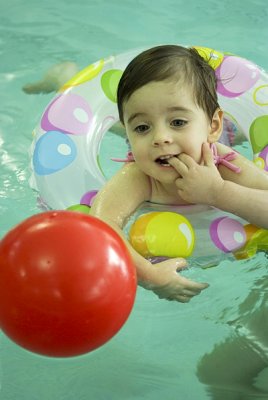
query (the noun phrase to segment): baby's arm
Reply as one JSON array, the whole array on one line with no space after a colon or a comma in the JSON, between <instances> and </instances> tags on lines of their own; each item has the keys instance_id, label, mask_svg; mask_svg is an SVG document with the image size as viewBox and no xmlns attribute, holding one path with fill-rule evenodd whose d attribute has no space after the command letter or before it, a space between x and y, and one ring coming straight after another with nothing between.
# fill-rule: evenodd
<instances>
[{"instance_id":1,"label":"baby's arm","mask_svg":"<svg viewBox=\"0 0 268 400\"><path fill-rule=\"evenodd\" d=\"M214 163L211 151L208 144L206 142L203 146L203 161L202 165L197 164L192 158L185 154L181 154L178 159L174 158L169 161L172 166L179 172L181 178L177 179L176 183L180 196L185 200L191 203L200 203L207 204L237 215L255 225L268 229L268 174L264 171L256 167L255 164L239 154L233 163L241 168L241 172L237 174L221 165L218 170ZM231 150L223 145L217 143L217 148L220 155L224 154Z\"/></svg>"},{"instance_id":2,"label":"baby's arm","mask_svg":"<svg viewBox=\"0 0 268 400\"><path fill-rule=\"evenodd\" d=\"M124 240L129 250L136 267L138 280L140 285L155 292L160 298L164 298L181 302L188 302L191 298L199 293L209 285L194 282L179 275L177 271L183 269L186 264L185 260L177 258L164 261L154 265L137 253L126 239L123 232L123 228L128 219L140 204L150 199L151 195L150 179L137 168L135 163L129 163L124 166L104 187L97 195L92 206L91 215L101 219L110 225Z\"/></svg>"}]
</instances>

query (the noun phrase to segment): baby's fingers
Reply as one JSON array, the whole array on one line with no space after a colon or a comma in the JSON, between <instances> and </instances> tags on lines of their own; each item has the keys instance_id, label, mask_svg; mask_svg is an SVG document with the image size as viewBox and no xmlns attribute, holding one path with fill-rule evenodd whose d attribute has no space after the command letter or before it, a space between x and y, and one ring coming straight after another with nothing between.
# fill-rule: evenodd
<instances>
[{"instance_id":1,"label":"baby's fingers","mask_svg":"<svg viewBox=\"0 0 268 400\"><path fill-rule=\"evenodd\" d=\"M178 274L178 278L180 279L180 283L183 287L184 289L184 293L182 294L186 294L188 295L190 294L195 295L200 294L201 291L209 286L209 284L207 283L196 282L188 279ZM174 265L176 272L179 272L184 270L187 269L187 263L185 259L181 258L176 258L178 259L173 259ZM189 291L187 292L185 292L185 291Z\"/></svg>"},{"instance_id":2,"label":"baby's fingers","mask_svg":"<svg viewBox=\"0 0 268 400\"><path fill-rule=\"evenodd\" d=\"M181 176L184 176L188 171L188 167L180 160L176 157L173 157L169 159L168 162Z\"/></svg>"},{"instance_id":3,"label":"baby's fingers","mask_svg":"<svg viewBox=\"0 0 268 400\"><path fill-rule=\"evenodd\" d=\"M187 268L187 261L183 258L176 258L178 259L173 259L173 264L174 262L175 269L177 272L183 270Z\"/></svg>"},{"instance_id":4,"label":"baby's fingers","mask_svg":"<svg viewBox=\"0 0 268 400\"><path fill-rule=\"evenodd\" d=\"M180 295L176 296L173 300L173 301L177 301L182 303L186 303L190 302L190 301L192 297L191 297L184 295Z\"/></svg>"},{"instance_id":5,"label":"baby's fingers","mask_svg":"<svg viewBox=\"0 0 268 400\"><path fill-rule=\"evenodd\" d=\"M194 297L196 296L194 295L179 294L175 294L177 295L171 296L170 297L166 299L170 301L175 301L183 303L187 303L191 301L190 300Z\"/></svg>"},{"instance_id":6,"label":"baby's fingers","mask_svg":"<svg viewBox=\"0 0 268 400\"><path fill-rule=\"evenodd\" d=\"M209 143L203 143L202 148L202 153L204 165L208 166L213 165L214 165L214 162L212 152Z\"/></svg>"},{"instance_id":7,"label":"baby's fingers","mask_svg":"<svg viewBox=\"0 0 268 400\"><path fill-rule=\"evenodd\" d=\"M178 275L180 279L181 284L185 289L190 291L195 292L199 290L200 291L208 287L209 285L208 283L204 283L198 282L193 281L180 275Z\"/></svg>"},{"instance_id":8,"label":"baby's fingers","mask_svg":"<svg viewBox=\"0 0 268 400\"><path fill-rule=\"evenodd\" d=\"M185 289L186 289L193 292L194 293L198 294L203 290L209 287L209 284L207 283L195 282L190 280L186 280L188 281L186 287L185 285Z\"/></svg>"},{"instance_id":9,"label":"baby's fingers","mask_svg":"<svg viewBox=\"0 0 268 400\"><path fill-rule=\"evenodd\" d=\"M194 291L185 289L180 293L174 294L174 295L167 298L167 300L172 301L176 301L184 303L188 303L192 298L200 294L201 292L201 290L196 290Z\"/></svg>"}]
</instances>

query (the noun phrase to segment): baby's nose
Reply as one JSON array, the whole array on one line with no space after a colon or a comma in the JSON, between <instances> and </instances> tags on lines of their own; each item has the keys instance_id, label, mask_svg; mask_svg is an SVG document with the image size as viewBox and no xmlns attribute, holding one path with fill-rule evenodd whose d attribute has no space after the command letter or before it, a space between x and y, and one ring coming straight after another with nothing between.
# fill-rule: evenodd
<instances>
[{"instance_id":1,"label":"baby's nose","mask_svg":"<svg viewBox=\"0 0 268 400\"><path fill-rule=\"evenodd\" d=\"M168 132L164 131L160 131L156 133L155 134L153 138L153 145L155 146L159 146L163 144L167 144L172 143L173 139L172 140L172 135Z\"/></svg>"}]
</instances>

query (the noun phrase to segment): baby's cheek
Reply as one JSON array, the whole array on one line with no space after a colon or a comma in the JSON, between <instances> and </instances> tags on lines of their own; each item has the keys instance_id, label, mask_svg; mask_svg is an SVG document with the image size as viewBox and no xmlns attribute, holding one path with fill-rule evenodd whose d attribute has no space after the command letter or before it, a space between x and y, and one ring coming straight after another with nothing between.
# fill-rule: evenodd
<instances>
[{"instance_id":1,"label":"baby's cheek","mask_svg":"<svg viewBox=\"0 0 268 400\"><path fill-rule=\"evenodd\" d=\"M197 164L202 165L203 163L202 151L198 149L195 151L189 152L189 154L188 154Z\"/></svg>"}]
</instances>

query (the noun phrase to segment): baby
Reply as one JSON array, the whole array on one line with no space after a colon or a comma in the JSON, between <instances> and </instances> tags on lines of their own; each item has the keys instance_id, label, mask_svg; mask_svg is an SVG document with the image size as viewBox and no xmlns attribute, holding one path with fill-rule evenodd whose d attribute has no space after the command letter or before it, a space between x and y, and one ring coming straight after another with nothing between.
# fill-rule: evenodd
<instances>
[{"instance_id":1,"label":"baby","mask_svg":"<svg viewBox=\"0 0 268 400\"><path fill-rule=\"evenodd\" d=\"M218 103L216 91L217 82L213 68L198 53L195 49L172 45L163 45L145 51L132 60L124 72L118 87L118 107L120 119L126 130L133 157L112 177L98 194L92 206L91 214L103 220L112 227L124 238L123 228L128 219L143 202L150 202L171 205L197 204L206 204L234 214L256 225L268 229L268 173L257 168L254 163L239 154L231 151L233 162L222 163L223 156L230 153L230 148L218 142L222 132L223 112ZM178 271L184 268L187 263L182 259L169 259L154 265L137 253L125 239L135 264L140 285L155 292L161 298L182 302L186 302L206 288L209 284L194 282L181 276Z\"/></svg>"}]
</instances>

